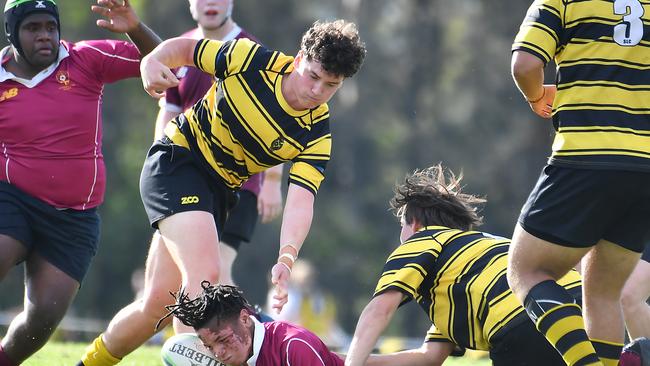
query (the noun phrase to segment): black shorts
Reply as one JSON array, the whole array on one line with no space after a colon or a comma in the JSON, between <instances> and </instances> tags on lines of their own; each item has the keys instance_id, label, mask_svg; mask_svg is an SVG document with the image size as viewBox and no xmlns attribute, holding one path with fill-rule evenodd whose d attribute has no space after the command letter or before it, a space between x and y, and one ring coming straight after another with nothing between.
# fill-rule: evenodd
<instances>
[{"instance_id":1,"label":"black shorts","mask_svg":"<svg viewBox=\"0 0 650 366\"><path fill-rule=\"evenodd\" d=\"M25 245L29 251L35 251L47 261L77 281L81 284L97 251L100 232L100 219L96 209L78 210L68 209L60 210L24 192L11 184L0 181L0 234L9 236Z\"/></svg>"},{"instance_id":2,"label":"black shorts","mask_svg":"<svg viewBox=\"0 0 650 366\"><path fill-rule=\"evenodd\" d=\"M228 217L223 228L223 233L220 241L237 251L243 242L250 242L253 233L258 219L257 200L257 196L253 193L247 190L241 190L239 193L239 200L229 213Z\"/></svg>"},{"instance_id":3,"label":"black shorts","mask_svg":"<svg viewBox=\"0 0 650 366\"><path fill-rule=\"evenodd\" d=\"M491 342L492 348L489 353L494 366L566 366L565 362L562 358L560 354L536 328L525 312L518 315L519 324L507 330L499 333L492 337Z\"/></svg>"},{"instance_id":4,"label":"black shorts","mask_svg":"<svg viewBox=\"0 0 650 366\"><path fill-rule=\"evenodd\" d=\"M641 252L650 238L650 226L647 221L650 216L650 172L575 169L547 165L543 170L537 183L522 210L519 220L520 225L529 233L538 238L563 246L578 248L593 247L599 240L604 239L635 252Z\"/></svg>"},{"instance_id":5,"label":"black shorts","mask_svg":"<svg viewBox=\"0 0 650 366\"><path fill-rule=\"evenodd\" d=\"M201 167L195 163L191 151L181 146L175 145L166 137L153 144L149 151L143 167L140 179L140 194L151 225L156 229L160 220L180 212L195 211L203 211L211 213L214 217L218 232L220 235L229 210L237 201L237 192L227 187L223 183L212 178L207 174L203 172Z\"/></svg>"}]
</instances>

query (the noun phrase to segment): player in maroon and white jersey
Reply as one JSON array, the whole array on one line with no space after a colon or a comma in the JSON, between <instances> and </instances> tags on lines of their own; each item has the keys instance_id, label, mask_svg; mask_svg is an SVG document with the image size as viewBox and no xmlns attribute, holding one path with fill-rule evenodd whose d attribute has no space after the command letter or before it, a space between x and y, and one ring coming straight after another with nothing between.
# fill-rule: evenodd
<instances>
[{"instance_id":1,"label":"player in maroon and white jersey","mask_svg":"<svg viewBox=\"0 0 650 366\"><path fill-rule=\"evenodd\" d=\"M60 40L60 28L58 8L53 0L7 0L4 11L5 32L10 44L0 52L0 279L18 263L25 262L25 290L27 298L23 312L14 318L0 346L0 366L18 365L43 346L56 328L76 294L97 249L100 221L95 208L102 203L105 189L105 171L101 147L102 130L101 99L105 84L131 77L138 77L140 58L160 43L160 39L140 21L127 1L99 0L92 10L106 18L98 21L98 26L117 33L127 33L134 43L106 40L72 43Z\"/></svg>"},{"instance_id":2,"label":"player in maroon and white jersey","mask_svg":"<svg viewBox=\"0 0 650 366\"><path fill-rule=\"evenodd\" d=\"M186 325L194 328L203 343L214 355L216 359L226 365L273 366L340 366L344 364L343 359L329 349L316 335L304 328L282 321L276 321L261 323L256 317L256 313L240 291L235 286L221 285L212 286L206 281L202 282L203 293L191 300L184 292L178 294L176 304L167 307L170 311L169 316L173 315Z\"/></svg>"}]
</instances>

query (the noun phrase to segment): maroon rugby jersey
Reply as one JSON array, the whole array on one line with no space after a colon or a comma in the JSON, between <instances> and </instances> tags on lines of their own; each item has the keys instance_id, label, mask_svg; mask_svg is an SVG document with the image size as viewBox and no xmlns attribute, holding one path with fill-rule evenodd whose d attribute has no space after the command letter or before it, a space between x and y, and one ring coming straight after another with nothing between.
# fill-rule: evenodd
<instances>
[{"instance_id":1,"label":"maroon rugby jersey","mask_svg":"<svg viewBox=\"0 0 650 366\"><path fill-rule=\"evenodd\" d=\"M87 209L98 206L104 198L106 180L102 149L102 95L105 84L126 78L139 76L140 55L135 45L124 41L106 40L75 42L61 41L58 61L31 79L18 78L0 67L0 180L10 183L28 194L40 199L57 208ZM3 66L9 59L6 47L0 55Z\"/></svg>"},{"instance_id":2,"label":"maroon rugby jersey","mask_svg":"<svg viewBox=\"0 0 650 366\"><path fill-rule=\"evenodd\" d=\"M255 332L253 344L253 356L247 362L248 366L343 366L344 362L339 356L329 350L325 344L313 333L305 329L283 321L260 323L255 320Z\"/></svg>"},{"instance_id":3,"label":"maroon rugby jersey","mask_svg":"<svg viewBox=\"0 0 650 366\"><path fill-rule=\"evenodd\" d=\"M204 96L211 86L214 80L212 75L205 73L197 68L190 66L182 66L175 72L179 80L178 87L171 88L166 90L164 109L170 112L180 113L191 107ZM263 173L252 175L242 186L241 189L250 191L256 195L260 193ZM222 39L222 41L228 41L232 39L248 38L258 43L256 38L236 25L233 30ZM201 38L201 33L199 29L195 28L183 34L182 37L187 37L197 39Z\"/></svg>"}]
</instances>

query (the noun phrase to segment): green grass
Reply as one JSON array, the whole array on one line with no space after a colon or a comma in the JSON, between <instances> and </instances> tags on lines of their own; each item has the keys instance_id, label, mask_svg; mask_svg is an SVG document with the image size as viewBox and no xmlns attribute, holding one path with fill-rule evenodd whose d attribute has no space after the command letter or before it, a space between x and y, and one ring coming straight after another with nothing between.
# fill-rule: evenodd
<instances>
[{"instance_id":1,"label":"green grass","mask_svg":"<svg viewBox=\"0 0 650 366\"><path fill-rule=\"evenodd\" d=\"M31 358L22 364L24 366L71 366L76 365L87 344L77 343L61 343L51 342ZM125 358L118 366L158 366L162 365L159 354L160 346L143 346ZM461 358L449 358L443 365L456 366L487 366L491 364L487 358L477 359L472 355Z\"/></svg>"},{"instance_id":2,"label":"green grass","mask_svg":"<svg viewBox=\"0 0 650 366\"><path fill-rule=\"evenodd\" d=\"M29 359L22 364L24 366L72 366L76 365L88 344L84 343L63 343L51 342ZM160 353L160 346L143 346L123 359L119 366L161 366Z\"/></svg>"}]
</instances>

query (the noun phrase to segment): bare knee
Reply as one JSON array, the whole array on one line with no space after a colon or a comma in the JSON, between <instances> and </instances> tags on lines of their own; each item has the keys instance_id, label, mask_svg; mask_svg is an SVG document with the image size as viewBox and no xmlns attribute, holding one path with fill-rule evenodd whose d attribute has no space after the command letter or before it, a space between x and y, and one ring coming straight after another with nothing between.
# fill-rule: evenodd
<instances>
[{"instance_id":1,"label":"bare knee","mask_svg":"<svg viewBox=\"0 0 650 366\"><path fill-rule=\"evenodd\" d=\"M2 280L11 269L16 266L16 264L22 261L26 258L28 252L27 248L20 242L12 237L0 234L0 280Z\"/></svg>"},{"instance_id":2,"label":"bare knee","mask_svg":"<svg viewBox=\"0 0 650 366\"><path fill-rule=\"evenodd\" d=\"M584 273L584 279L583 284L586 296L590 296L605 301L614 301L619 302L625 296L625 302L632 303L639 292L634 283L627 283L629 277L636 265L638 261L639 254L631 252L612 243L601 241L585 258L583 265Z\"/></svg>"},{"instance_id":3,"label":"bare knee","mask_svg":"<svg viewBox=\"0 0 650 366\"><path fill-rule=\"evenodd\" d=\"M642 293L642 291L633 284L628 282L624 287L621 293L620 300L622 307L626 310L635 308L641 305L646 306L647 294Z\"/></svg>"},{"instance_id":4,"label":"bare knee","mask_svg":"<svg viewBox=\"0 0 650 366\"><path fill-rule=\"evenodd\" d=\"M215 261L210 261L194 267L188 267L182 275L182 284L184 290L194 296L202 292L201 282L207 281L213 284L220 283L220 274L221 268L218 264L219 259L217 257Z\"/></svg>"},{"instance_id":5,"label":"bare knee","mask_svg":"<svg viewBox=\"0 0 650 366\"><path fill-rule=\"evenodd\" d=\"M56 329L58 325L64 317L68 308L67 306L56 302L44 303L43 302L36 304L31 304L24 310L24 324L28 334L35 339L47 339Z\"/></svg>"},{"instance_id":6,"label":"bare knee","mask_svg":"<svg viewBox=\"0 0 650 366\"><path fill-rule=\"evenodd\" d=\"M507 276L510 287L521 301L535 285L544 281L551 280L557 281L573 268L588 250L584 248L569 248L545 241L526 232L521 226L517 224L509 252L508 272Z\"/></svg>"},{"instance_id":7,"label":"bare knee","mask_svg":"<svg viewBox=\"0 0 650 366\"><path fill-rule=\"evenodd\" d=\"M141 313L149 318L157 320L164 316L167 312L164 306L172 304L174 300L169 291L175 291L175 290L156 288L152 288L144 294L143 298L138 301L138 307Z\"/></svg>"}]
</instances>

